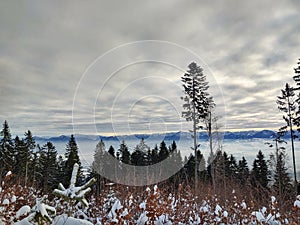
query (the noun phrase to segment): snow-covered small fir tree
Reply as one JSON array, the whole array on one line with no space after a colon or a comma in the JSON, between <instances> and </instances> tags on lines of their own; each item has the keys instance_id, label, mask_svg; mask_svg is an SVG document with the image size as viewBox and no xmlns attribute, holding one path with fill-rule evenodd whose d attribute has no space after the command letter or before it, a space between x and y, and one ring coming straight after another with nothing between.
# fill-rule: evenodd
<instances>
[{"instance_id":1,"label":"snow-covered small fir tree","mask_svg":"<svg viewBox=\"0 0 300 225\"><path fill-rule=\"evenodd\" d=\"M38 223L36 224L40 225L45 224L45 222L52 222L52 218L49 216L48 211L52 212L54 215L56 212L55 208L50 206L43 203L45 196L44 197L36 199L36 203L35 205L31 210L29 209L31 208L27 205L26 205L19 209L18 213L18 217L22 216L22 215L26 214L30 211L30 213L27 217L20 221L16 223L15 224L15 225L34 224Z\"/></svg>"},{"instance_id":2,"label":"snow-covered small fir tree","mask_svg":"<svg viewBox=\"0 0 300 225\"><path fill-rule=\"evenodd\" d=\"M92 190L89 186L91 186L96 180L94 177L85 184L77 187L75 186L77 174L79 169L79 166L76 162L74 165L69 188L66 188L60 183L57 190L56 188L53 193L53 194L59 197L61 197L71 203L70 208L69 215L74 206L75 202L81 202L84 206L88 207L88 203L85 197L86 194Z\"/></svg>"}]
</instances>

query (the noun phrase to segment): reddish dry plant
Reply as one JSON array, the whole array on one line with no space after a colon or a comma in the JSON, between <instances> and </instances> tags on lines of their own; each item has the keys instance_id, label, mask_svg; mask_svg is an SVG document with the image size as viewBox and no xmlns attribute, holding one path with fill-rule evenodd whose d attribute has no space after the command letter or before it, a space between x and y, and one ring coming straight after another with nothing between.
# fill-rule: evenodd
<instances>
[{"instance_id":1,"label":"reddish dry plant","mask_svg":"<svg viewBox=\"0 0 300 225\"><path fill-rule=\"evenodd\" d=\"M122 208L115 211L116 214L115 221L111 221L109 217L107 216L112 206L104 210L105 201L109 193L109 187L103 188L101 194L98 196L89 195L88 200L90 202L89 207L85 212L90 221L95 224L97 219L106 224L134 224L143 212L148 218L147 224L153 224L160 216L164 215L168 217L168 220L174 224L183 223L189 224L191 220L195 222L198 218L202 223L213 224L218 224L222 223L229 224L247 224L251 221L257 221L256 217L251 214L255 211L260 211L263 206L266 206L266 214L275 215L280 212L280 220L282 224L287 217L290 224L300 224L300 208L293 206L293 202L289 202L290 208L280 208L277 201L272 202L269 193L265 193L265 199L269 198L267 203L259 205L262 200L256 198L262 194L256 196L257 190L248 192L248 196L243 194L242 190L235 186L234 192L229 190L229 184L227 187L226 199L222 193L214 194L209 187L204 186L197 196L194 195L192 190L188 185L180 184L175 192L170 194L167 190L169 190L165 185L161 186L154 193L153 188L146 190L146 187L125 187L121 185L117 185L113 187L116 199L120 201ZM17 201L6 205L1 205L4 209L1 213L5 220L6 225L16 221L16 219L11 222L11 218L15 217L17 210L24 205L28 205L32 207L35 203L36 197L40 197L42 193L32 188L25 188L15 185L10 187L6 187L0 194L0 199L2 204L4 199L11 201L12 196L16 196ZM47 205L55 206L58 215L64 214L68 207L62 200L49 196ZM145 208L140 208L140 204L145 202ZM217 204L221 209L216 212Z\"/></svg>"}]
</instances>

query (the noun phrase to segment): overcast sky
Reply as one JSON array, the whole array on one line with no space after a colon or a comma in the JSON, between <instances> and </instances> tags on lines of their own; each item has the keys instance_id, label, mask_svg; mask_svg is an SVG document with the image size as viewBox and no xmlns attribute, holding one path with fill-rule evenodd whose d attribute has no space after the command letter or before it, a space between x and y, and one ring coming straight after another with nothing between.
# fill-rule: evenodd
<instances>
[{"instance_id":1,"label":"overcast sky","mask_svg":"<svg viewBox=\"0 0 300 225\"><path fill-rule=\"evenodd\" d=\"M286 82L292 82L293 70L300 56L300 4L298 0L282 1L267 0L263 1L242 1L238 0L214 1L165 1L73 1L0 1L0 121L8 120L12 134L23 134L28 128L36 135L55 135L77 133L101 134L140 133L173 131L188 128L181 118L180 98L182 94L180 79L192 59L203 67L211 86L211 93L215 99L222 122L227 129L239 130L266 129L277 129L282 125L281 114L277 111L276 98ZM142 40L159 40L152 42Z\"/></svg>"}]
</instances>

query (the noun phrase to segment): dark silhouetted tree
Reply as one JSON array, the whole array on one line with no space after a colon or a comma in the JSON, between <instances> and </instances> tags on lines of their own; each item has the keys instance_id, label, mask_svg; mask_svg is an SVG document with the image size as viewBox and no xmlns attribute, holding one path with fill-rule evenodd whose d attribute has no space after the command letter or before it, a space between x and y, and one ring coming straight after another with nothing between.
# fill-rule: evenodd
<instances>
[{"instance_id":1,"label":"dark silhouetted tree","mask_svg":"<svg viewBox=\"0 0 300 225\"><path fill-rule=\"evenodd\" d=\"M243 159L239 160L238 165L238 177L237 175L239 182L240 180L240 184L246 184L244 183L248 180L249 174L249 169L248 164L245 158L246 157L242 157L242 158Z\"/></svg>"},{"instance_id":2,"label":"dark silhouetted tree","mask_svg":"<svg viewBox=\"0 0 300 225\"><path fill-rule=\"evenodd\" d=\"M69 182L71 178L74 165L76 162L79 166L79 171L81 171L81 164L78 153L78 148L74 135L71 135L70 139L66 147L66 151L65 156L66 160L65 165L65 180L63 183L64 186L68 186L71 185L67 182ZM81 182L82 176L81 172L78 172L77 177L77 183L80 182Z\"/></svg>"},{"instance_id":3,"label":"dark silhouetted tree","mask_svg":"<svg viewBox=\"0 0 300 225\"><path fill-rule=\"evenodd\" d=\"M112 156L115 157L115 150L112 145L109 147L108 153Z\"/></svg>"},{"instance_id":4,"label":"dark silhouetted tree","mask_svg":"<svg viewBox=\"0 0 300 225\"><path fill-rule=\"evenodd\" d=\"M2 181L2 179L5 174L9 171L12 170L15 164L15 153L10 131L9 126L6 120L5 120L3 124L3 127L0 133L0 138L1 136L0 143L0 184Z\"/></svg>"},{"instance_id":5,"label":"dark silhouetted tree","mask_svg":"<svg viewBox=\"0 0 300 225\"><path fill-rule=\"evenodd\" d=\"M268 166L264 156L261 150L260 149L253 163L253 167L251 173L251 181L254 186L258 187L260 186L264 188L267 188L268 184L268 174L269 176Z\"/></svg>"},{"instance_id":6,"label":"dark silhouetted tree","mask_svg":"<svg viewBox=\"0 0 300 225\"><path fill-rule=\"evenodd\" d=\"M208 83L206 80L206 77L203 72L203 69L194 62L188 65L188 69L181 79L183 85L184 91L184 97L181 98L184 100L182 116L188 121L192 121L192 131L193 145L192 149L194 150L194 155L196 156L198 148L198 142L197 131L203 128L204 121L208 118L210 108L211 98L209 97L208 88L209 88ZM196 166L194 167L195 171L194 170L195 180L195 192L198 184L198 178L197 171L199 162L196 160L195 162Z\"/></svg>"},{"instance_id":7,"label":"dark silhouetted tree","mask_svg":"<svg viewBox=\"0 0 300 225\"><path fill-rule=\"evenodd\" d=\"M51 189L52 189L58 185L58 180L56 176L57 162L57 152L54 145L50 142L48 142L40 149L39 164L38 176L38 180L41 186L45 192L46 192Z\"/></svg>"},{"instance_id":8,"label":"dark silhouetted tree","mask_svg":"<svg viewBox=\"0 0 300 225\"><path fill-rule=\"evenodd\" d=\"M23 135L25 135L25 139L24 140L26 147L25 158L26 162L25 169L25 187L27 184L28 179L31 179L32 181L33 175L33 168L32 161L33 151L34 151L36 147L36 143L34 139L31 131L29 130Z\"/></svg>"},{"instance_id":9,"label":"dark silhouetted tree","mask_svg":"<svg viewBox=\"0 0 300 225\"><path fill-rule=\"evenodd\" d=\"M123 139L122 143L121 143L118 151L120 152L120 159L122 163L129 164L131 163L131 156L127 146L124 140Z\"/></svg>"},{"instance_id":10,"label":"dark silhouetted tree","mask_svg":"<svg viewBox=\"0 0 300 225\"><path fill-rule=\"evenodd\" d=\"M279 132L283 133L288 132L290 133L291 146L293 161L294 177L295 185L297 182L297 178L296 169L295 158L294 139L298 137L295 133L294 127L293 126L297 120L297 117L295 95L294 88L292 87L287 83L286 83L285 87L281 92L281 96L278 96L277 102L279 110L284 113L283 117L284 121L285 119L286 125L280 128Z\"/></svg>"},{"instance_id":11,"label":"dark silhouetted tree","mask_svg":"<svg viewBox=\"0 0 300 225\"><path fill-rule=\"evenodd\" d=\"M291 185L291 180L288 173L288 169L286 166L286 156L284 151L280 151L277 156L276 167L274 179L274 185L273 185L275 189L279 194L280 198L292 190Z\"/></svg>"}]
</instances>

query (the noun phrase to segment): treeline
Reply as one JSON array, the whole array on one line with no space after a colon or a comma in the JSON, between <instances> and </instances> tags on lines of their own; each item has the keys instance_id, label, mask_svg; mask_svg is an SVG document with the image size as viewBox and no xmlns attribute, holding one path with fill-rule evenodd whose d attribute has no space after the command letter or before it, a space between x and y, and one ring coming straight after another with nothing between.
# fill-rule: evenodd
<instances>
[{"instance_id":1,"label":"treeline","mask_svg":"<svg viewBox=\"0 0 300 225\"><path fill-rule=\"evenodd\" d=\"M59 156L55 147L52 142L48 142L41 146L35 142L31 131L29 129L24 135L24 139L17 136L13 139L7 122L6 120L0 133L0 185L10 170L13 176L10 180L25 186L33 186L47 192L57 187L58 184L61 183L67 186L71 176L73 165L77 162L80 166L80 160L78 154L78 148L73 134L66 146L65 156ZM81 173L78 177L78 183L82 182L82 176Z\"/></svg>"},{"instance_id":2,"label":"treeline","mask_svg":"<svg viewBox=\"0 0 300 225\"><path fill-rule=\"evenodd\" d=\"M90 176L98 177L94 189L98 194L105 183L109 182L109 178L117 183L128 183L126 179L132 179L132 185L138 185L141 183L151 183L164 173L172 175L162 182L169 184L165 186L176 190L178 186L183 185L190 186L194 183L195 159L193 154L183 159L174 140L169 147L164 141L150 149L142 138L134 149L129 149L124 141L121 142L119 148L115 149L112 145L107 150L105 144L101 139L95 148L94 160L90 169ZM6 172L12 171L12 180L22 185L33 186L41 189L45 192L51 191L60 183L67 187L71 176L73 165L77 163L81 165L78 153L78 147L73 134L66 145L65 156L58 155L54 145L50 141L41 146L36 143L30 131L25 132L24 138L16 137L12 139L8 124L5 120L1 133L0 145L1 181L5 178ZM196 171L201 185L211 185L213 192L221 192L234 187L242 189L246 187L261 193L261 190L271 192L278 197L279 201L292 197L294 192L292 182L286 164L286 156L283 150L277 152L273 154L267 159L260 150L250 168L245 158L238 160L232 155L228 155L225 151L218 151L208 160L212 163L207 163L202 153L198 149L197 154L198 167ZM134 166L142 167L151 166L142 174L138 174L138 171L132 170L132 167L129 171L128 166ZM83 183L85 178L82 169L77 178L77 184ZM133 179L140 177L145 180L137 181Z\"/></svg>"}]
</instances>

